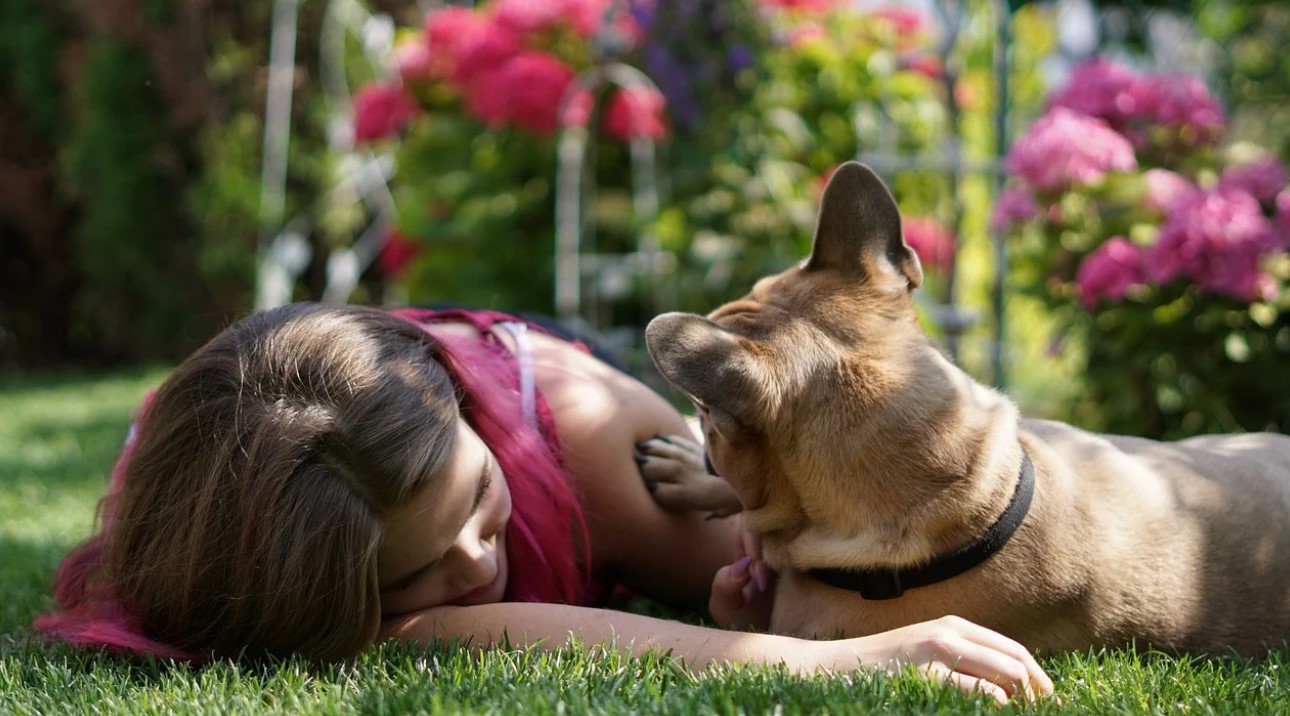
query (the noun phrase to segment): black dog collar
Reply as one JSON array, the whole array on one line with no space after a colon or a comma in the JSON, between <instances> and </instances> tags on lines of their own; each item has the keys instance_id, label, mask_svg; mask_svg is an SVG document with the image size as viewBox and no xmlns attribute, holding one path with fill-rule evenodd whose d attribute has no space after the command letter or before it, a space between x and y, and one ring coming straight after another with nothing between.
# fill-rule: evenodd
<instances>
[{"instance_id":1,"label":"black dog collar","mask_svg":"<svg viewBox=\"0 0 1290 716\"><path fill-rule=\"evenodd\" d=\"M987 560L1001 549L1021 525L1028 511L1034 492L1034 468L1028 453L1022 448L1022 462L1019 480L1012 500L997 521L975 541L951 552L939 555L926 564L912 568L848 569L830 568L809 570L808 575L831 586L857 592L864 598L870 600L883 600L897 598L906 590L926 586L947 580L969 570Z\"/></svg>"}]
</instances>

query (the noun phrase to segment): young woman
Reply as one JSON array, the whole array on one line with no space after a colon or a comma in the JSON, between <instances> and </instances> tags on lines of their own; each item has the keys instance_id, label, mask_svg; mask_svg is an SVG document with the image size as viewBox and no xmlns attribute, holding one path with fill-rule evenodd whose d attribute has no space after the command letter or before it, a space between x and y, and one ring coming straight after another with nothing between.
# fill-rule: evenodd
<instances>
[{"instance_id":1,"label":"young woman","mask_svg":"<svg viewBox=\"0 0 1290 716\"><path fill-rule=\"evenodd\" d=\"M763 567L739 555L738 521L665 511L650 495L648 440L690 434L683 416L650 389L593 356L586 346L542 327L490 312L407 310L392 313L370 308L297 304L258 314L233 325L181 363L146 405L100 509L100 530L63 560L54 589L61 611L40 619L38 628L70 642L184 658L243 653L300 654L321 660L351 657L381 638L421 641L467 636L474 645L608 643L633 653L665 649L697 671L724 662L780 663L804 673L918 665L939 678L998 697L1052 690L1052 684L1023 646L954 617L861 639L818 642L700 627L603 609L617 591L628 590L671 604L712 604L726 620L752 612L769 596Z\"/></svg>"}]
</instances>

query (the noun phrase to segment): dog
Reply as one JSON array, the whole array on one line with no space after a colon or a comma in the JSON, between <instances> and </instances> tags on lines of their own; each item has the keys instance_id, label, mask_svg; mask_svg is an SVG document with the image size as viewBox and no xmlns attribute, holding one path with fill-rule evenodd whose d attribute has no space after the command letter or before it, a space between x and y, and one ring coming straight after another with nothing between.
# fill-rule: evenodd
<instances>
[{"instance_id":1,"label":"dog","mask_svg":"<svg viewBox=\"0 0 1290 716\"><path fill-rule=\"evenodd\" d=\"M766 562L780 573L770 628L775 633L811 638L863 636L954 613L995 630L1041 653L1136 645L1172 651L1260 654L1290 637L1290 437L1267 433L1197 437L1173 443L1091 433L1059 422L1021 419L1015 403L958 369L919 327L911 294L923 282L919 259L903 239L898 206L882 181L863 164L848 162L835 171L824 192L810 256L795 267L758 281L749 294L703 316L671 312L654 318L646 329L647 348L661 374L695 403L703 423L707 455L742 503L745 528L761 537ZM671 508L709 509L715 493L707 480L700 491L670 490Z\"/></svg>"}]
</instances>

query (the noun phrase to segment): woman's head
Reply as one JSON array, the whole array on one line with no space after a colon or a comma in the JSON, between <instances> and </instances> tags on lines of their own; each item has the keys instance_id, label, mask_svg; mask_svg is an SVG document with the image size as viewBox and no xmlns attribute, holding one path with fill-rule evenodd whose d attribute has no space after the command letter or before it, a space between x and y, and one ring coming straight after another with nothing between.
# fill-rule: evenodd
<instances>
[{"instance_id":1,"label":"woman's head","mask_svg":"<svg viewBox=\"0 0 1290 716\"><path fill-rule=\"evenodd\" d=\"M563 469L550 415L537 426L524 421L515 362L498 343L451 335L433 336L424 327L436 314L416 308L393 313L368 308L298 304L258 314L233 325L183 362L158 390L139 417L137 439L122 452L108 496L101 502L99 531L64 559L55 578L55 598L62 611L38 618L36 628L70 642L182 658L207 654L298 654L326 660L354 655L374 640L382 616L443 603L494 600L580 602L588 598L586 529L579 500Z\"/></svg>"},{"instance_id":2,"label":"woman's head","mask_svg":"<svg viewBox=\"0 0 1290 716\"><path fill-rule=\"evenodd\" d=\"M435 357L431 336L413 324L375 309L298 304L254 315L230 327L183 362L157 392L147 410L137 446L125 468L124 482L106 538L106 552L99 579L149 638L187 651L299 653L321 658L347 657L369 643L378 630L380 612L377 561L384 515L426 487L452 455L457 437L458 410L454 385Z\"/></svg>"}]
</instances>

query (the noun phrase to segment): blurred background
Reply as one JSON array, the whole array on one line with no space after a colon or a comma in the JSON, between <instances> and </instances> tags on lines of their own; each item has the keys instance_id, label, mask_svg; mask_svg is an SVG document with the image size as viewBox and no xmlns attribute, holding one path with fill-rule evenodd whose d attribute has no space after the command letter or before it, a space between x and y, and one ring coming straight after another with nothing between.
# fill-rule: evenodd
<instances>
[{"instance_id":1,"label":"blurred background","mask_svg":"<svg viewBox=\"0 0 1290 716\"><path fill-rule=\"evenodd\" d=\"M401 305L446 302L550 314L590 331L650 380L639 334L650 317L666 310L708 311L807 254L821 190L834 166L853 158L869 163L892 185L928 277L918 303L924 326L974 377L1007 389L1030 415L1065 419L1096 429L1167 438L1212 431L1290 429L1290 54L1290 5L1282 0L1107 1L937 0L903 3L836 0L511 0L458 4L388 0L5 0L0 5L0 372L20 375L172 364L238 316L295 299Z\"/></svg>"}]
</instances>

